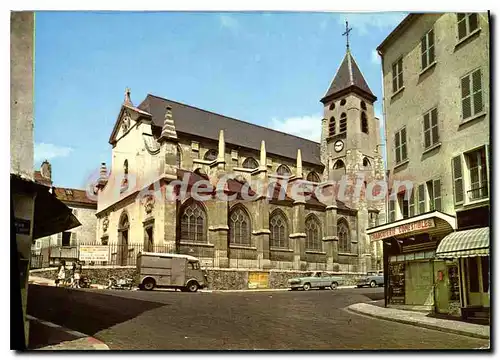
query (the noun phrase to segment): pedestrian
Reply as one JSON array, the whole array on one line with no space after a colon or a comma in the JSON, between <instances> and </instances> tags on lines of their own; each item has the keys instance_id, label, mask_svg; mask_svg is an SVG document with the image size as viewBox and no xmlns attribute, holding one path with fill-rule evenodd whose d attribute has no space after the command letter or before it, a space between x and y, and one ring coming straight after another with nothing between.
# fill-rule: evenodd
<instances>
[{"instance_id":1,"label":"pedestrian","mask_svg":"<svg viewBox=\"0 0 500 360\"><path fill-rule=\"evenodd\" d=\"M58 277L56 282L56 286L63 285L65 280L66 280L66 275L65 262L63 259L60 263L58 271Z\"/></svg>"},{"instance_id":2,"label":"pedestrian","mask_svg":"<svg viewBox=\"0 0 500 360\"><path fill-rule=\"evenodd\" d=\"M80 288L80 282L79 284L80 278L82 265L81 264L79 261L76 261L73 265L73 287L78 288Z\"/></svg>"}]
</instances>

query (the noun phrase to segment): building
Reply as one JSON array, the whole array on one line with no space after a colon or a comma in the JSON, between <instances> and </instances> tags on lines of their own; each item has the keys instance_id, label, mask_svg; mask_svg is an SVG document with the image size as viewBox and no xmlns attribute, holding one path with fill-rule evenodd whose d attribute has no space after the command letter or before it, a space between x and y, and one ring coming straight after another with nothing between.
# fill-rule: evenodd
<instances>
[{"instance_id":1,"label":"building","mask_svg":"<svg viewBox=\"0 0 500 360\"><path fill-rule=\"evenodd\" d=\"M11 222L11 349L25 349L28 343L29 325L26 315L28 292L28 273L30 265L31 247L36 239L80 225L69 209L51 194L48 187L34 182L33 175L33 160L34 156L33 133L33 80L34 12L11 12L11 98L10 111L11 115L10 130L10 144L11 160L10 164Z\"/></svg>"},{"instance_id":2,"label":"building","mask_svg":"<svg viewBox=\"0 0 500 360\"><path fill-rule=\"evenodd\" d=\"M88 195L87 190L58 187L53 187L51 165L46 159L41 166L40 171L35 171L34 176L36 182L50 186L51 190L55 197L69 208L82 225L66 231L64 231L36 240L32 247L32 255L36 255L32 258L32 267L44 267L59 261L61 259L71 260L78 257L78 245L83 244L94 244L95 242L97 219L95 215L97 208L97 201Z\"/></svg>"},{"instance_id":3,"label":"building","mask_svg":"<svg viewBox=\"0 0 500 360\"><path fill-rule=\"evenodd\" d=\"M109 140L112 147L111 173L102 163L101 174L96 184L98 229L97 238L105 244L118 244L121 249L112 254L112 260L124 265L133 262L137 253L133 244L143 244L143 249L153 249L160 245L163 250L196 255L209 266L220 267L241 267L263 269L319 269L343 271L366 271L381 265L381 251L371 247L366 229L385 217L384 201L369 202L357 199L333 200L324 204L315 195L308 199L293 197L289 188L294 184L307 183L316 188L329 179L339 179L343 175L354 177L362 173L366 179L383 179L384 172L380 149L379 121L374 115L373 104L376 100L348 48L341 64L326 94L321 100L324 111L321 139L319 143L238 120L150 94L137 106L133 105L128 89ZM165 195L138 197L145 188L166 194L176 181L186 176L190 195L197 183L207 180L206 189L208 197L205 201L194 201L193 196L175 201L166 200ZM241 196L251 184L250 193L257 182L272 190L245 202ZM221 193L236 198L216 201ZM225 175L230 178L218 187Z\"/></svg>"},{"instance_id":4,"label":"building","mask_svg":"<svg viewBox=\"0 0 500 360\"><path fill-rule=\"evenodd\" d=\"M433 13L429 14L411 14L405 18L377 49L382 59L385 125L387 142L388 169L391 179L410 182L414 188L409 197L404 188L392 189L395 196L388 200L388 223L368 230L372 240L383 240L387 290L386 299L388 306L404 306L464 316L472 310L489 309L489 268L490 118L489 20L487 13Z\"/></svg>"}]
</instances>

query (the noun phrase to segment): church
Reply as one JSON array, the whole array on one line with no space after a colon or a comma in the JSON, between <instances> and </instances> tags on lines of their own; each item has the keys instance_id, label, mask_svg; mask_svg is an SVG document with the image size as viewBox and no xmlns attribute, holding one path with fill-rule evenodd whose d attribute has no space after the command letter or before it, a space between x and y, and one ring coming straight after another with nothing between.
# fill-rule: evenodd
<instances>
[{"instance_id":1,"label":"church","mask_svg":"<svg viewBox=\"0 0 500 360\"><path fill-rule=\"evenodd\" d=\"M175 252L197 256L204 265L216 268L315 270L350 272L364 272L382 268L381 244L371 243L365 229L385 223L385 200L369 201L362 197L324 201L313 195L305 199L292 196L289 189L292 184L306 183L314 189L332 180L363 175L365 183L375 180L384 180L384 166L382 158L379 119L374 116L374 103L377 99L368 86L348 46L345 55L326 93L320 100L324 110L320 143L225 116L150 94L140 104L134 105L128 88L109 141L112 147L112 161L109 168L102 162L99 177L92 191L97 198L97 240L103 244L117 244L113 260L121 265L134 264L138 244L143 244L143 250ZM164 195L183 179L187 179L188 189L186 197L173 199ZM269 191L247 200L242 197L243 190L253 187L254 183L264 184ZM199 182L203 182L206 196L203 201L189 195ZM216 185L221 178L226 179L222 188ZM221 200L220 192L231 196ZM150 189L148 196L137 196ZM162 196L151 196L156 192Z\"/></svg>"}]
</instances>

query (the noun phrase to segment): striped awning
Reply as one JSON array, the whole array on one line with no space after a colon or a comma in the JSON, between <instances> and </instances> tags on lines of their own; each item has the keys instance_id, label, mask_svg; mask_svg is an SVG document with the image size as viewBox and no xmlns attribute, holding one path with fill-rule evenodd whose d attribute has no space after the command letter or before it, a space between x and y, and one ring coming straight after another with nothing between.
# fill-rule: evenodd
<instances>
[{"instance_id":1,"label":"striped awning","mask_svg":"<svg viewBox=\"0 0 500 360\"><path fill-rule=\"evenodd\" d=\"M490 236L489 227L480 228L453 232L442 239L437 249L436 254L436 258L454 258L480 256L488 256L489 254Z\"/></svg>"}]
</instances>

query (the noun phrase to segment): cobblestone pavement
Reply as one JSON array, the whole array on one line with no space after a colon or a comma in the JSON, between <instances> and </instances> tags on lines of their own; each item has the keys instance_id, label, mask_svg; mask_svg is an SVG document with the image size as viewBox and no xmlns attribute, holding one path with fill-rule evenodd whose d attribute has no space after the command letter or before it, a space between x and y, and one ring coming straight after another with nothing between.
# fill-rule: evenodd
<instances>
[{"instance_id":1,"label":"cobblestone pavement","mask_svg":"<svg viewBox=\"0 0 500 360\"><path fill-rule=\"evenodd\" d=\"M475 349L489 345L487 340L473 338L376 319L352 313L345 309L348 305L376 300L383 298L383 289L356 289L301 291L296 292L286 291L267 292L203 293L123 291L101 290L75 290L31 285L29 292L28 311L31 315L57 323L92 336L107 344L111 349L164 350L284 349L293 350L362 349Z\"/></svg>"}]
</instances>

